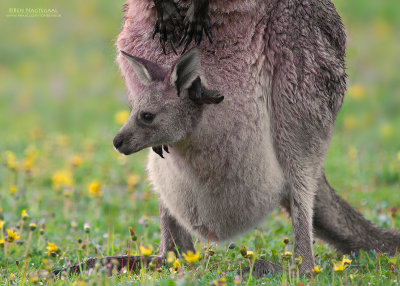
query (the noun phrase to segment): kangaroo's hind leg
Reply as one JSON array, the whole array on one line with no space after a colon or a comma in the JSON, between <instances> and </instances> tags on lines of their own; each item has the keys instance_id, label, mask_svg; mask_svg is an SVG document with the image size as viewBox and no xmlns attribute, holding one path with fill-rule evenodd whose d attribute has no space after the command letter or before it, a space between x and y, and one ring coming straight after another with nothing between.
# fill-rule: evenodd
<instances>
[{"instance_id":1,"label":"kangaroo's hind leg","mask_svg":"<svg viewBox=\"0 0 400 286\"><path fill-rule=\"evenodd\" d=\"M272 99L273 112L271 124L274 146L278 160L283 170L286 182L289 188L289 195L294 246L293 253L293 260L301 257L302 263L300 267L300 273L304 274L311 271L314 266L314 257L312 244L313 238L313 232L312 227L314 196L317 189L318 179L322 169L323 163L330 138L333 122L329 122L329 114L324 118L318 118L320 114L312 114L313 110L303 109L305 106L297 106L291 102L286 102L285 95L279 94L277 97ZM323 103L318 109L323 112Z\"/></svg>"}]
</instances>

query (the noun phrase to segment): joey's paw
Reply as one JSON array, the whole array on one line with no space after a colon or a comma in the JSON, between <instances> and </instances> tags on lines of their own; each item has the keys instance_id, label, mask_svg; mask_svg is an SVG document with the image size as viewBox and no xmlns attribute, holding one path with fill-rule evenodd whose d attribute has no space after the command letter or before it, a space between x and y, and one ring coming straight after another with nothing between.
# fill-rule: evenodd
<instances>
[{"instance_id":1,"label":"joey's paw","mask_svg":"<svg viewBox=\"0 0 400 286\"><path fill-rule=\"evenodd\" d=\"M166 51L165 45L168 41L171 47L171 48L176 55L177 53L174 44L179 36L183 28L183 18L180 13L176 5L173 1L168 1L164 0L157 4L156 3L157 14L157 18L152 36L153 40L155 36L158 32L160 35L160 44L165 55Z\"/></svg>"},{"instance_id":2,"label":"joey's paw","mask_svg":"<svg viewBox=\"0 0 400 286\"><path fill-rule=\"evenodd\" d=\"M163 146L159 145L161 146L152 147L152 150L162 158L164 159L163 152L163 150L168 153L169 153L169 150L167 145L161 145Z\"/></svg>"},{"instance_id":3,"label":"joey's paw","mask_svg":"<svg viewBox=\"0 0 400 286\"><path fill-rule=\"evenodd\" d=\"M201 42L203 34L203 30L209 41L212 43L212 39L211 20L209 14L208 0L203 0L204 4L200 8L194 7L194 2L192 4L187 12L186 16L183 22L184 26L183 35L179 43L180 46L183 42L185 44L183 49L182 54L186 51L189 45L193 39L198 46Z\"/></svg>"},{"instance_id":4,"label":"joey's paw","mask_svg":"<svg viewBox=\"0 0 400 286\"><path fill-rule=\"evenodd\" d=\"M282 268L278 265L263 259L259 259L254 262L252 273L252 275L257 279L261 278L269 274L273 274L280 273L282 272ZM250 268L248 267L244 269L243 270L243 274L249 273L250 272Z\"/></svg>"}]
</instances>

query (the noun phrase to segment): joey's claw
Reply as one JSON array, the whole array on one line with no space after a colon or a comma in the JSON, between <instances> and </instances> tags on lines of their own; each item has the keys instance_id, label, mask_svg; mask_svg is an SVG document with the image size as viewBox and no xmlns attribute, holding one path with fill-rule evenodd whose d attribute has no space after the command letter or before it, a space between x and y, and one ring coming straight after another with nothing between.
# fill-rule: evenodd
<instances>
[{"instance_id":1,"label":"joey's claw","mask_svg":"<svg viewBox=\"0 0 400 286\"><path fill-rule=\"evenodd\" d=\"M207 28L206 30L205 28L205 33L210 43L213 43L212 38L212 33L211 28Z\"/></svg>"},{"instance_id":2,"label":"joey's claw","mask_svg":"<svg viewBox=\"0 0 400 286\"><path fill-rule=\"evenodd\" d=\"M163 154L163 150L162 146L155 146L157 147L152 147L152 150L162 158L164 159Z\"/></svg>"},{"instance_id":3,"label":"joey's claw","mask_svg":"<svg viewBox=\"0 0 400 286\"><path fill-rule=\"evenodd\" d=\"M175 54L177 55L177 52L174 45L175 39L176 38L172 35L170 35L169 38L169 42L172 49Z\"/></svg>"},{"instance_id":4,"label":"joey's claw","mask_svg":"<svg viewBox=\"0 0 400 286\"><path fill-rule=\"evenodd\" d=\"M162 48L164 54L166 54L165 44L165 40L161 37L160 36L160 41Z\"/></svg>"},{"instance_id":5,"label":"joey's claw","mask_svg":"<svg viewBox=\"0 0 400 286\"><path fill-rule=\"evenodd\" d=\"M160 32L160 23L158 19L157 18L155 25L152 36L152 39L154 39L155 35Z\"/></svg>"},{"instance_id":6,"label":"joey's claw","mask_svg":"<svg viewBox=\"0 0 400 286\"><path fill-rule=\"evenodd\" d=\"M168 154L169 152L169 150L167 145L163 145L164 152L165 150Z\"/></svg>"},{"instance_id":7,"label":"joey's claw","mask_svg":"<svg viewBox=\"0 0 400 286\"><path fill-rule=\"evenodd\" d=\"M198 46L199 45L202 39L202 34L200 33L201 34L196 34L195 38L195 42Z\"/></svg>"},{"instance_id":8,"label":"joey's claw","mask_svg":"<svg viewBox=\"0 0 400 286\"><path fill-rule=\"evenodd\" d=\"M187 35L187 31L184 31L184 33L180 40L178 44L178 46L181 46L183 42L184 42Z\"/></svg>"},{"instance_id":9,"label":"joey's claw","mask_svg":"<svg viewBox=\"0 0 400 286\"><path fill-rule=\"evenodd\" d=\"M182 54L184 54L190 44L192 40L192 35L189 34L186 39L186 43L184 48L182 52Z\"/></svg>"}]
</instances>

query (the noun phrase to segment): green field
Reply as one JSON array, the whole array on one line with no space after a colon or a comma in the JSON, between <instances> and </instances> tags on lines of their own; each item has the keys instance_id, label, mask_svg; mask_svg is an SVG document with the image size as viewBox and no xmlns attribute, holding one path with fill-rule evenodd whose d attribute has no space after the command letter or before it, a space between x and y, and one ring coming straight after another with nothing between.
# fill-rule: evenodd
<instances>
[{"instance_id":1,"label":"green field","mask_svg":"<svg viewBox=\"0 0 400 286\"><path fill-rule=\"evenodd\" d=\"M298 283L324 285L400 285L399 260L374 252L362 253L360 257L347 256L353 261L342 273L333 271L332 263L343 258L333 248L318 240L314 244L317 265L324 270L312 279L298 278L287 272L259 280L238 276L236 272L252 263L241 256L240 248L244 246L255 255L281 264L284 250L283 237L289 237L288 252L292 244L290 222L278 208L261 227L235 240L236 249L228 249L228 243L215 245L196 241L196 247L201 260L191 264L180 258L181 266L175 272L171 265L158 270L145 269L137 273L116 273L109 278L101 271L86 275L53 281L47 271L95 256L138 253L139 247L151 245L155 254L160 241L157 197L152 192L144 171L147 150L128 157L117 154L112 147L112 140L120 125L115 119L117 112L129 110L126 100L126 91L115 60L116 51L114 46L122 21L122 1L99 0L75 1L40 1L4 0L0 5L0 154L2 162L0 170L0 285L17 285L41 283L85 285L144 284L171 285L250 284L286 285ZM330 183L368 218L378 225L388 228L400 228L400 214L391 212L392 207L400 207L400 0L334 0L338 10L342 16L348 33L347 65L349 89L337 120L334 135L326 163L326 171ZM60 18L37 18L7 17L11 8L57 8ZM2 242L1 238L7 238L7 229L14 229L21 237L12 243ZM139 239L135 242L131 241L129 230L132 225ZM29 233L31 223L37 224L37 229ZM54 243L58 249L47 249L49 243ZM21 214L26 209L29 215L23 220ZM89 234L84 229L84 223L90 224Z\"/></svg>"}]
</instances>

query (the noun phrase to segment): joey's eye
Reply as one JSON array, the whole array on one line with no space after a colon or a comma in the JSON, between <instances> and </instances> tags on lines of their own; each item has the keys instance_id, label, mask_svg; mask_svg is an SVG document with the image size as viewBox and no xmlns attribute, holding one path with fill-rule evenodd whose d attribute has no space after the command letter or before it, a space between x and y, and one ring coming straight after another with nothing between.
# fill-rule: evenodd
<instances>
[{"instance_id":1,"label":"joey's eye","mask_svg":"<svg viewBox=\"0 0 400 286\"><path fill-rule=\"evenodd\" d=\"M146 122L149 123L151 123L154 119L155 115L151 113L147 112L143 112L141 115L141 119Z\"/></svg>"}]
</instances>

